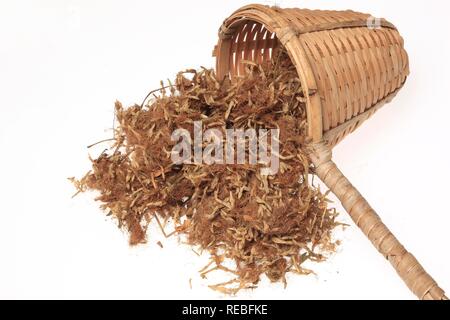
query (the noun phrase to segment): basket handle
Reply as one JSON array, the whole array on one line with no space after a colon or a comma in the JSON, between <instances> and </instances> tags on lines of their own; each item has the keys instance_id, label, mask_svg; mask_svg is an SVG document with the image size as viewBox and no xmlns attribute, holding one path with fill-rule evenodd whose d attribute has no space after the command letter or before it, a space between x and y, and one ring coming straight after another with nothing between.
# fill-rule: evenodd
<instances>
[{"instance_id":1,"label":"basket handle","mask_svg":"<svg viewBox=\"0 0 450 320\"><path fill-rule=\"evenodd\" d=\"M413 255L406 250L403 246L383 223L377 214L363 197L342 173L331 159L332 156L331 149L322 142L311 146L311 152L310 156L318 176L325 184L338 198L355 223L369 239L377 249L391 264L408 287L418 298L426 300L448 300L443 290L438 286L436 282L424 269Z\"/></svg>"}]
</instances>

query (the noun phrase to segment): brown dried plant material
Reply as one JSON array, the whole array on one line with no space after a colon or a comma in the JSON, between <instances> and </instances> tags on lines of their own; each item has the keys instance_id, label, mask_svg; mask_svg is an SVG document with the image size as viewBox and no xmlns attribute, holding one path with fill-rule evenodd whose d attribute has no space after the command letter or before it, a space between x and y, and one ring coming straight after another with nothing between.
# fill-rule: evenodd
<instances>
[{"instance_id":1,"label":"brown dried plant material","mask_svg":"<svg viewBox=\"0 0 450 320\"><path fill-rule=\"evenodd\" d=\"M101 207L117 220L119 225L129 232L131 246L145 242L147 226L154 219L166 237L175 234L185 236L189 244L211 253L211 263L200 272L205 278L210 271L223 270L233 275L232 280L209 287L221 292L233 294L244 288L254 288L264 273L272 282L285 281L286 272L308 274L313 272L302 267L305 260L323 261L326 253L335 251L335 244L331 239L331 232L337 226L335 209L329 209L326 196L310 182L315 172L306 155L306 133L307 127L304 96L295 68L284 50L280 50L269 63L262 65L246 62L247 74L232 81L228 78L218 82L213 70L189 71L179 73L174 84L160 90L161 96L154 96L150 103L144 106L135 105L125 109L118 101L115 107L119 126L115 130L115 145L92 161L92 170L80 180L73 180L78 191L95 190L101 194L96 199L102 203ZM272 176L261 175L259 165L241 164L237 165L174 164L169 154L175 143L170 139L174 129L183 128L193 132L193 121L203 120L203 129L216 128L223 132L228 128L280 129L280 171ZM171 220L176 228L171 234L164 231L164 223ZM234 261L234 269L225 268L224 261Z\"/></svg>"}]
</instances>

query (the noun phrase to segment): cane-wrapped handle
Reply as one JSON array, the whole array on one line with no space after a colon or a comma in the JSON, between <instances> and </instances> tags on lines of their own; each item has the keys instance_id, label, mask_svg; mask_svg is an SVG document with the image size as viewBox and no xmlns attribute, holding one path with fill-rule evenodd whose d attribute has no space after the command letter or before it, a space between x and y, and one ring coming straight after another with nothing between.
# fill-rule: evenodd
<instances>
[{"instance_id":1,"label":"cane-wrapped handle","mask_svg":"<svg viewBox=\"0 0 450 320\"><path fill-rule=\"evenodd\" d=\"M418 298L428 300L448 300L443 290L438 286L436 282L424 269L414 256L406 250L403 246L383 223L377 214L357 190L342 173L331 159L331 150L323 143L312 145L310 157L315 166L317 175L325 184L338 198L355 223L363 232L377 249L391 264L409 288Z\"/></svg>"}]
</instances>

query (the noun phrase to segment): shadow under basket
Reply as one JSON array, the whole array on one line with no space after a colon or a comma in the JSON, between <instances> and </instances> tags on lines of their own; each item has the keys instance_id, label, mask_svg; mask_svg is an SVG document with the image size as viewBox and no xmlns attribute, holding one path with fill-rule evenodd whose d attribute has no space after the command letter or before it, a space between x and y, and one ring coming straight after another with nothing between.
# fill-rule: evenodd
<instances>
[{"instance_id":1,"label":"shadow under basket","mask_svg":"<svg viewBox=\"0 0 450 320\"><path fill-rule=\"evenodd\" d=\"M355 223L369 239L375 247L391 264L412 292L420 299L448 300L444 292L424 269L413 255L407 251L384 224L367 202L336 166L332 160L331 149L382 106L393 98L402 87L409 73L408 55L405 51L402 38L394 25L384 19L377 19L367 14L350 11L328 11L271 7L256 4L242 7L225 20L219 30L219 40L212 55L216 56L216 71L219 78L239 75L245 72L242 60L249 60L259 63L270 60L274 51L281 45L285 48L297 70L306 99L306 109L308 125L308 137L311 160L315 166L317 175L338 198Z\"/></svg>"}]
</instances>

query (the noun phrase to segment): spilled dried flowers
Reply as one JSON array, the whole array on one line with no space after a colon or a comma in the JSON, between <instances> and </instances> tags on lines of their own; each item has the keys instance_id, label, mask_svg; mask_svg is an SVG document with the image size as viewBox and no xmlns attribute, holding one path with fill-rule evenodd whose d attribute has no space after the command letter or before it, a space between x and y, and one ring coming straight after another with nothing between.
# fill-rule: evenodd
<instances>
[{"instance_id":1,"label":"spilled dried flowers","mask_svg":"<svg viewBox=\"0 0 450 320\"><path fill-rule=\"evenodd\" d=\"M125 108L117 101L115 106L118 123L115 133L114 145L92 161L92 170L79 180L72 179L79 192L94 190L99 192L97 199L104 210L118 222L119 226L128 232L130 244L136 245L147 241L147 228L150 223L162 225L169 220L176 226L172 232L163 230L166 236L176 235L184 237L190 245L210 253L211 263L201 271L203 276L214 270L230 272L231 280L209 286L224 293L235 293L241 289L255 287L263 274L273 281L286 281L286 272L305 274L312 272L301 265L307 260L323 261L326 254L335 250L336 242L331 239L331 232L338 224L335 210L329 208L326 196L311 181L315 171L308 159L306 133L307 127L304 95L295 68L284 50L279 50L270 62L259 65L243 60L247 73L239 78L218 80L212 70L189 70L178 74L174 83L162 89L146 104ZM210 128L222 133L231 128L250 129L279 129L279 168L275 174L265 175L260 169L266 165L259 163L205 163L195 161L175 163L172 158L172 150L177 144L172 135L177 129L184 129L193 136L194 122L202 122L201 134ZM244 150L247 158L255 153L248 146ZM232 261L233 267L225 267L224 261ZM203 148L209 141L201 141Z\"/></svg>"}]
</instances>

